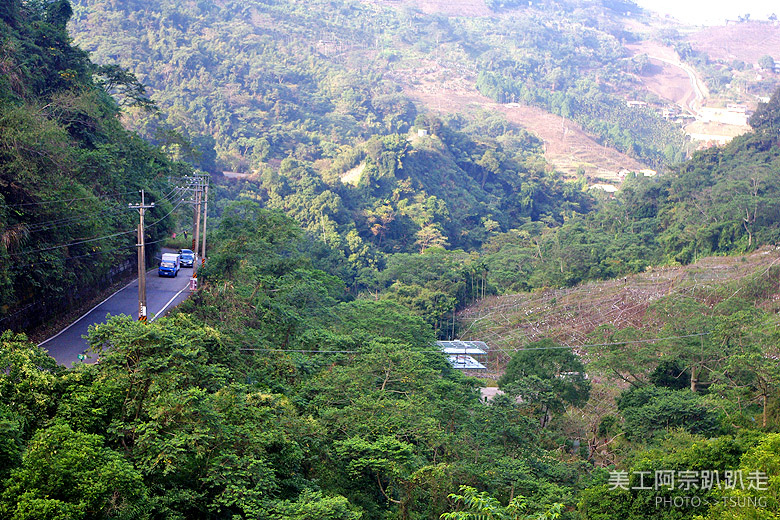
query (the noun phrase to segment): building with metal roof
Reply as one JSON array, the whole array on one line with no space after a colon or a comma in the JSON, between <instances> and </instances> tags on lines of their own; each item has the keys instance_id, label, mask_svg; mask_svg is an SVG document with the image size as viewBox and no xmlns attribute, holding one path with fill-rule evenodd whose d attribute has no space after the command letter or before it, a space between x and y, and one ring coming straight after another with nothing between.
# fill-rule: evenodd
<instances>
[{"instance_id":1,"label":"building with metal roof","mask_svg":"<svg viewBox=\"0 0 780 520\"><path fill-rule=\"evenodd\" d=\"M487 368L483 363L477 360L474 356L486 358L488 351L488 347L484 342L478 341L466 341L457 340L453 341L437 341L436 344L448 358L450 364L454 369L469 370L486 370Z\"/></svg>"},{"instance_id":2,"label":"building with metal roof","mask_svg":"<svg viewBox=\"0 0 780 520\"><path fill-rule=\"evenodd\" d=\"M448 356L448 360L451 366L456 369L467 370L487 370L487 367L471 356L462 354L458 355L452 355Z\"/></svg>"}]
</instances>

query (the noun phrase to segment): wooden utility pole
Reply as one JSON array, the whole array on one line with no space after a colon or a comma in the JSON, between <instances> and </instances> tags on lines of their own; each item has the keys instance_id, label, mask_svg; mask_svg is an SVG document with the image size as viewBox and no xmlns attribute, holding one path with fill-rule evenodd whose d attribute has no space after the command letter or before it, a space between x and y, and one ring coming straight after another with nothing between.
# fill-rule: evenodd
<instances>
[{"instance_id":1,"label":"wooden utility pole","mask_svg":"<svg viewBox=\"0 0 780 520\"><path fill-rule=\"evenodd\" d=\"M194 194L193 236L193 243L192 250L197 256L199 243L200 219L200 204L201 200L200 181L197 176L193 182Z\"/></svg>"},{"instance_id":2,"label":"wooden utility pole","mask_svg":"<svg viewBox=\"0 0 780 520\"><path fill-rule=\"evenodd\" d=\"M137 233L138 269L139 295L139 321L147 321L146 290L145 247L145 237L144 222L145 210L154 207L154 203L148 204L145 203L145 192L141 190L141 204L129 204L130 209L138 209L140 218Z\"/></svg>"},{"instance_id":3,"label":"wooden utility pole","mask_svg":"<svg viewBox=\"0 0 780 520\"><path fill-rule=\"evenodd\" d=\"M193 223L194 227L193 236L193 245L192 249L196 260L193 263L193 277L197 276L198 253L200 226L200 213L201 193L200 178L196 176L193 183L194 191L194 212Z\"/></svg>"},{"instance_id":4,"label":"wooden utility pole","mask_svg":"<svg viewBox=\"0 0 780 520\"><path fill-rule=\"evenodd\" d=\"M206 256L206 228L207 220L208 198L208 177L204 175L203 180L204 200L203 223L203 231L201 258L201 262L205 264Z\"/></svg>"}]
</instances>

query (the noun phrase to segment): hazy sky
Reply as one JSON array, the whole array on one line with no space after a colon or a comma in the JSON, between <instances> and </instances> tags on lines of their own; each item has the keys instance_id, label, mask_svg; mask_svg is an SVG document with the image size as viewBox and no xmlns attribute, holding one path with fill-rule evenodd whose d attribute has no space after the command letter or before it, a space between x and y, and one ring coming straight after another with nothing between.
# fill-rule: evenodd
<instances>
[{"instance_id":1,"label":"hazy sky","mask_svg":"<svg viewBox=\"0 0 780 520\"><path fill-rule=\"evenodd\" d=\"M670 0L636 0L637 4L646 9L664 14L669 14L683 22L705 25L723 25L726 19L735 19L749 13L752 19L766 19L770 14L775 13L780 17L780 3L775 0Z\"/></svg>"}]
</instances>

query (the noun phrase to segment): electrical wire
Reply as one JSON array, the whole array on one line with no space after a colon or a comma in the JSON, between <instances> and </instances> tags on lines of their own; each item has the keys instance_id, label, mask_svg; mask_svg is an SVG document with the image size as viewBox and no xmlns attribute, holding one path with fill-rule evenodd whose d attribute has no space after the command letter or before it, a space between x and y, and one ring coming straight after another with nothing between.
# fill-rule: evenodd
<instances>
[{"instance_id":1,"label":"electrical wire","mask_svg":"<svg viewBox=\"0 0 780 520\"><path fill-rule=\"evenodd\" d=\"M159 223L169 216L171 214L180 206L184 203L183 199L178 202L167 214L155 221L147 226L151 227Z\"/></svg>"},{"instance_id":2,"label":"electrical wire","mask_svg":"<svg viewBox=\"0 0 780 520\"><path fill-rule=\"evenodd\" d=\"M5 204L0 204L0 208L20 207L25 206L41 205L59 203L69 202L93 199L97 198L98 200L102 200L101 196L95 195L91 196L67 199L60 199L48 201L41 201L25 203ZM124 192L115 194L116 197L138 193L138 189L134 191ZM177 186L175 186L172 192L162 198L166 198L177 189L181 189Z\"/></svg>"},{"instance_id":3,"label":"electrical wire","mask_svg":"<svg viewBox=\"0 0 780 520\"><path fill-rule=\"evenodd\" d=\"M136 228L128 231L119 232L104 236L33 250L9 254L5 256L13 257L28 256L32 254L116 237L136 232ZM152 227L163 221L186 201L181 196L184 192L191 191L185 186L175 186L158 201L164 201L172 203L179 199L178 201L168 213L149 224L148 227ZM81 214L49 221L30 224L28 230L36 233L70 225L81 218ZM137 248L138 244L114 247L109 251L101 250L74 256L66 257L68 261L133 248ZM51 204L57 202L70 202L80 200L94 199L92 197L65 199L53 201L43 201L36 203L23 203L8 205L0 205L0 208L28 206L43 204ZM30 264L12 266L10 270L19 270L42 264L50 264L63 259L39 260ZM102 216L112 213L117 217L120 213L111 208L96 214ZM154 241L145 242L145 245L151 245L166 241L169 239L165 237ZM127 192L119 195L131 194L136 192ZM10 316L0 319L0 321L5 321Z\"/></svg>"},{"instance_id":4,"label":"electrical wire","mask_svg":"<svg viewBox=\"0 0 780 520\"><path fill-rule=\"evenodd\" d=\"M67 258L67 260L71 260L107 253L110 251L99 251ZM56 260L43 260L41 261L23 266L15 266L11 269L21 269L34 266L38 264L53 263ZM6 321L15 315L23 311L25 309L20 309L20 310L4 317L0 318L0 322ZM139 247L136 245L131 245L129 246L122 246L111 250L113 251ZM158 240L144 243L147 245L155 244L161 242L166 241L168 237Z\"/></svg>"},{"instance_id":5,"label":"electrical wire","mask_svg":"<svg viewBox=\"0 0 780 520\"><path fill-rule=\"evenodd\" d=\"M78 201L99 198L101 197L94 195L91 196L67 199L60 199L48 201L42 201L25 203L5 204L0 205L0 208L6 208L27 206L40 205L59 203ZM126 192L117 194L117 196L129 195L137 192Z\"/></svg>"},{"instance_id":6,"label":"electrical wire","mask_svg":"<svg viewBox=\"0 0 780 520\"><path fill-rule=\"evenodd\" d=\"M50 221L36 223L28 225L28 232L35 232L46 231L67 226L82 219L82 215L74 215L69 217L65 217L61 219ZM175 186L174 189L157 201L165 201L173 203L179 195L176 191L181 189ZM124 208L112 208L93 215L98 217L110 214L117 216L121 215Z\"/></svg>"},{"instance_id":7,"label":"electrical wire","mask_svg":"<svg viewBox=\"0 0 780 520\"><path fill-rule=\"evenodd\" d=\"M660 338L654 338L634 340L629 340L618 342L595 344L590 344L567 346L543 347L539 347L512 349L491 349L491 352L502 352L507 353L512 352L516 352L520 350L542 350L565 349L577 349L597 347L616 346L628 344L645 343L651 343L653 342L704 336L711 334L711 332L700 333Z\"/></svg>"},{"instance_id":8,"label":"electrical wire","mask_svg":"<svg viewBox=\"0 0 780 520\"><path fill-rule=\"evenodd\" d=\"M34 250L8 254L7 256L12 257L24 256L39 252L43 252L66 247L70 247L83 244L115 237L125 235L136 232L136 230L132 230L119 232L109 235L82 240L66 244L62 244Z\"/></svg>"},{"instance_id":9,"label":"electrical wire","mask_svg":"<svg viewBox=\"0 0 780 520\"><path fill-rule=\"evenodd\" d=\"M94 252L74 256L70 256L66 258L61 258L46 260L41 260L22 265L15 265L11 267L11 270L20 270L42 264L50 264L61 260L65 260L69 261L92 256L105 254L126 249L134 249L138 247L137 244L116 247L109 250L94 251ZM168 241L167 237L153 241L145 242L145 245L151 245L161 242Z\"/></svg>"},{"instance_id":10,"label":"electrical wire","mask_svg":"<svg viewBox=\"0 0 780 520\"><path fill-rule=\"evenodd\" d=\"M659 338L651 338L636 340L629 340L617 342L568 346L540 347L509 349L490 349L488 353L496 352L513 353L520 351L533 350L584 349L598 347L616 346L637 343L646 343L711 335L711 332L700 333ZM339 353L346 354L356 354L365 353L365 351L353 350L309 350L258 348L238 348L239 351L281 352L304 353L333 354ZM442 350L415 350L412 352L423 353L442 353Z\"/></svg>"},{"instance_id":11,"label":"electrical wire","mask_svg":"<svg viewBox=\"0 0 780 520\"><path fill-rule=\"evenodd\" d=\"M56 249L84 244L130 234L136 232L136 228L131 230L123 231L108 235L73 242L65 244L61 244L29 251L25 251L16 253L9 253L7 257L16 257L29 255L35 253L50 251ZM181 205L185 201L181 200L167 214L150 224L149 223L149 228L157 224L166 218Z\"/></svg>"},{"instance_id":12,"label":"electrical wire","mask_svg":"<svg viewBox=\"0 0 780 520\"><path fill-rule=\"evenodd\" d=\"M37 233L45 231L49 231L72 225L83 219L83 215L73 215L71 216L49 221L28 224L26 231L29 233ZM157 201L165 201L173 203L179 196L181 191L185 189L174 185L174 188L160 199ZM122 210L118 208L111 208L92 215L95 217L102 217L109 215L117 217L122 214Z\"/></svg>"},{"instance_id":13,"label":"electrical wire","mask_svg":"<svg viewBox=\"0 0 780 520\"><path fill-rule=\"evenodd\" d=\"M71 216L49 221L33 223L27 226L27 231L31 233L37 233L65 227L84 219L82 215L74 215ZM113 216L118 216L122 213L114 209L109 209L90 215L93 217L103 217L110 214Z\"/></svg>"}]
</instances>

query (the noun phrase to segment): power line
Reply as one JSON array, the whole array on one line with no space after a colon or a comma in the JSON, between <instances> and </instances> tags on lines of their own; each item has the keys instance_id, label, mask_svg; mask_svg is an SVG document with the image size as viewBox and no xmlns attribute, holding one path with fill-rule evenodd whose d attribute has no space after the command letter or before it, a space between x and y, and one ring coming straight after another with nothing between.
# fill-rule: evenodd
<instances>
[{"instance_id":1,"label":"power line","mask_svg":"<svg viewBox=\"0 0 780 520\"><path fill-rule=\"evenodd\" d=\"M251 351L274 352L308 353L325 353L329 354L344 353L351 354L360 353L364 353L363 351L351 350L339 350L335 351L327 350L315 350L293 349L273 349L251 348L239 348L238 351ZM428 352L426 351L413 351L416 352Z\"/></svg>"},{"instance_id":2,"label":"power line","mask_svg":"<svg viewBox=\"0 0 780 520\"><path fill-rule=\"evenodd\" d=\"M51 221L27 224L27 233L39 233L45 231L49 231L60 228L73 225L83 219L83 215L75 215ZM42 248L38 250L27 251L23 251L15 253L8 253L8 256L18 257L39 252L43 252L62 247L66 247L79 244L81 242L75 242L68 244L62 244L48 248ZM184 188L175 186L172 190L163 196L162 200L173 203L180 195ZM121 214L112 208L96 214L95 217L105 216L110 214L117 217ZM155 225L172 213L173 210L152 224ZM178 204L174 207L174 211L183 201L180 200ZM106 238L111 238L111 236L107 236Z\"/></svg>"},{"instance_id":3,"label":"power line","mask_svg":"<svg viewBox=\"0 0 780 520\"><path fill-rule=\"evenodd\" d=\"M82 215L73 215L59 219L43 222L32 223L27 225L28 232L37 233L60 228L71 225L84 219ZM108 209L92 215L94 217L102 217L111 214L117 216L121 214L112 209Z\"/></svg>"},{"instance_id":4,"label":"power line","mask_svg":"<svg viewBox=\"0 0 780 520\"><path fill-rule=\"evenodd\" d=\"M120 246L107 250L94 251L90 253L66 257L68 258L43 259L23 265L15 265L10 267L10 270L20 270L40 264L49 264L57 262L61 260L65 260L69 261L88 257L110 253L110 252L128 249L135 249L138 245L132 244L133 245ZM150 245L162 242L167 241L169 237L167 237L146 243L146 245Z\"/></svg>"},{"instance_id":5,"label":"power line","mask_svg":"<svg viewBox=\"0 0 780 520\"><path fill-rule=\"evenodd\" d=\"M540 347L509 349L490 349L489 352L495 352L512 353L527 350L541 350L578 349L613 346L638 343L646 343L710 335L711 332L700 333L659 338L650 338L617 342L568 346ZM339 353L350 354L355 354L366 353L365 351L355 350L316 350L294 349L250 348L238 348L239 351L283 352L302 353L310 353L333 354ZM425 353L444 353L440 350L415 350L412 352Z\"/></svg>"},{"instance_id":6,"label":"power line","mask_svg":"<svg viewBox=\"0 0 780 520\"><path fill-rule=\"evenodd\" d=\"M61 248L74 246L115 237L129 234L135 232L135 230L129 230L108 235L74 242L66 244L62 244L44 248L37 249L35 250L8 254L8 256L23 256L35 253L48 251Z\"/></svg>"},{"instance_id":7,"label":"power line","mask_svg":"<svg viewBox=\"0 0 780 520\"><path fill-rule=\"evenodd\" d=\"M11 270L17 270L32 267L37 264L41 264L52 263L57 260L42 260L37 262L21 266L16 265L11 267ZM66 258L67 260L71 260L83 258L101 254L105 254L109 251L99 251ZM0 317L0 322L5 321L25 310L25 307L13 313L3 317ZM113 250L134 249L138 246L135 245L121 246ZM168 237L145 243L148 245L159 243L167 240Z\"/></svg>"},{"instance_id":8,"label":"power line","mask_svg":"<svg viewBox=\"0 0 780 520\"><path fill-rule=\"evenodd\" d=\"M185 202L181 199L167 214L150 224L149 225L149 226L153 226L159 223L169 216L170 215L180 206Z\"/></svg>"},{"instance_id":9,"label":"power line","mask_svg":"<svg viewBox=\"0 0 780 520\"><path fill-rule=\"evenodd\" d=\"M16 257L29 255L35 253L50 251L56 249L74 246L115 237L125 235L136 232L135 228L130 230L119 232L112 234L78 241L65 244L61 244L29 251L25 251L16 253L9 253L7 257ZM181 201L175 205L171 211L151 224L149 226L154 226L166 218L184 202Z\"/></svg>"},{"instance_id":10,"label":"power line","mask_svg":"<svg viewBox=\"0 0 780 520\"><path fill-rule=\"evenodd\" d=\"M38 232L51 230L67 226L82 219L82 215L74 215L51 221L41 222L26 225L29 232ZM174 189L160 199L158 199L173 203L179 195L176 191L182 191L182 189L178 187L174 187ZM109 208L92 216L97 217L104 216L110 214L117 216L121 214L117 208Z\"/></svg>"},{"instance_id":11,"label":"power line","mask_svg":"<svg viewBox=\"0 0 780 520\"><path fill-rule=\"evenodd\" d=\"M0 205L0 208L5 208L26 206L41 205L59 203L69 202L93 199L100 199L100 196L94 195L91 196L67 199L59 199L48 201L42 201L25 203L5 204ZM136 192L134 191L130 192L127 192L116 194L118 196L128 195Z\"/></svg>"},{"instance_id":12,"label":"power line","mask_svg":"<svg viewBox=\"0 0 780 520\"><path fill-rule=\"evenodd\" d=\"M565 349L577 349L597 347L614 346L639 343L650 343L659 341L663 341L675 339L680 339L703 336L711 334L711 332L705 332L692 334L659 338L651 338L647 339L629 340L618 342L595 344L591 344L568 346L544 347L538 347L514 349L491 349L491 351L510 352L516 352L522 350L542 350Z\"/></svg>"}]
</instances>

